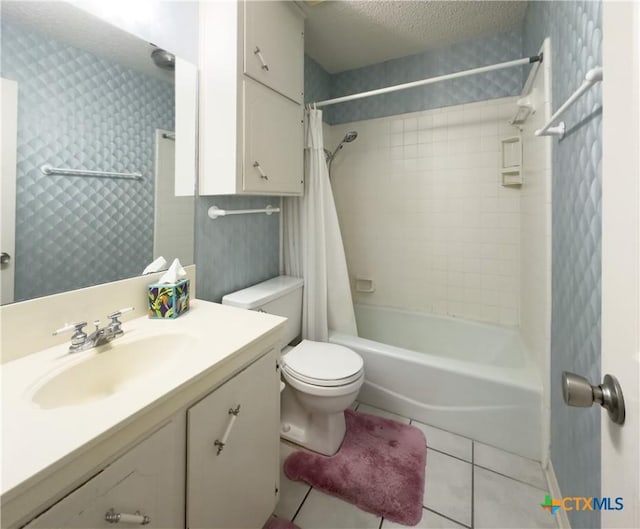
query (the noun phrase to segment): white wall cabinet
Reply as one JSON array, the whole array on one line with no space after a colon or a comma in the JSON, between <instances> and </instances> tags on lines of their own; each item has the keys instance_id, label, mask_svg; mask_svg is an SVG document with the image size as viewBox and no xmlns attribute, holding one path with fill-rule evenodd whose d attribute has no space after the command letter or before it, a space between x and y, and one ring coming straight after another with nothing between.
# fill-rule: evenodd
<instances>
[{"instance_id":1,"label":"white wall cabinet","mask_svg":"<svg viewBox=\"0 0 640 529\"><path fill-rule=\"evenodd\" d=\"M105 518L108 512L130 514L140 513L149 517L148 528L176 528L184 525L184 459L183 455L184 431L179 427L185 423L178 418L167 424L137 445L90 480L27 525L25 529L49 529L53 528L78 529L114 527ZM120 525L131 526L123 520Z\"/></svg>"},{"instance_id":2,"label":"white wall cabinet","mask_svg":"<svg viewBox=\"0 0 640 529\"><path fill-rule=\"evenodd\" d=\"M251 1L247 2L201 2L199 177L200 195L235 194L268 195L301 195L303 191L303 117L304 23L302 13L293 2L279 1L271 2Z\"/></svg>"},{"instance_id":3,"label":"white wall cabinet","mask_svg":"<svg viewBox=\"0 0 640 529\"><path fill-rule=\"evenodd\" d=\"M260 528L275 507L279 485L279 459L275 457L279 452L279 368L277 362L279 352L274 349L188 410L187 493L187 526L191 529L218 528Z\"/></svg>"}]
</instances>

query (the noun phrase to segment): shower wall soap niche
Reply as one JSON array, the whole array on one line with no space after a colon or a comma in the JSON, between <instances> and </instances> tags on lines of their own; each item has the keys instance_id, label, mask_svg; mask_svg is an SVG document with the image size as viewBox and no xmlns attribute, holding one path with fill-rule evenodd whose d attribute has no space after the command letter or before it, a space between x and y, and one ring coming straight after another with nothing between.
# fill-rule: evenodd
<instances>
[{"instance_id":1,"label":"shower wall soap niche","mask_svg":"<svg viewBox=\"0 0 640 529\"><path fill-rule=\"evenodd\" d=\"M529 95L522 98L518 99L516 103L518 108L515 115L509 122L512 125L516 126L521 125L526 121L530 114L535 113L535 108L531 99L531 95Z\"/></svg>"},{"instance_id":2,"label":"shower wall soap niche","mask_svg":"<svg viewBox=\"0 0 640 529\"><path fill-rule=\"evenodd\" d=\"M503 186L517 186L522 185L522 145L520 135L501 139L501 161L500 168Z\"/></svg>"},{"instance_id":3,"label":"shower wall soap niche","mask_svg":"<svg viewBox=\"0 0 640 529\"><path fill-rule=\"evenodd\" d=\"M356 292L365 293L371 293L375 292L375 284L373 280L368 278L356 277L355 280L355 288Z\"/></svg>"}]
</instances>

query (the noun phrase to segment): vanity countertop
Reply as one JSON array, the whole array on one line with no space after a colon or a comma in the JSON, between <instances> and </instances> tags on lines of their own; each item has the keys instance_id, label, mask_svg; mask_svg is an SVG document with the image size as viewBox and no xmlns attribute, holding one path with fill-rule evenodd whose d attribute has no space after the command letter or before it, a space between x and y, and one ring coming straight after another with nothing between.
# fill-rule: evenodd
<instances>
[{"instance_id":1,"label":"vanity countertop","mask_svg":"<svg viewBox=\"0 0 640 529\"><path fill-rule=\"evenodd\" d=\"M201 395L256 359L256 351L248 352L253 344L270 336L274 345L286 320L276 316L243 310L195 299L188 313L174 320L149 319L145 316L123 323L124 335L110 344L78 353L68 354L68 344L56 346L2 365L2 503L9 502L64 466L93 464L88 454L95 453L93 461L124 448L124 443L135 441L135 436ZM76 404L44 409L32 401L36 389L57 374L96 355L107 355L128 343L153 337L154 343L161 343L160 335L188 337L188 344L176 355L124 385L110 395ZM130 434L117 436L123 430Z\"/></svg>"}]
</instances>

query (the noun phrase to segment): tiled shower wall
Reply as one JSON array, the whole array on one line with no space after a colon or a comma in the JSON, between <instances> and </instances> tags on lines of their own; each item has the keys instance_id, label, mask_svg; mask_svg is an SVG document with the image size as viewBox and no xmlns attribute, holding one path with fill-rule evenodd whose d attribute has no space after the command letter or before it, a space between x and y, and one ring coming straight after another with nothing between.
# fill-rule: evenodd
<instances>
[{"instance_id":1,"label":"tiled shower wall","mask_svg":"<svg viewBox=\"0 0 640 529\"><path fill-rule=\"evenodd\" d=\"M335 159L332 169L333 187L351 276L374 280L374 293L354 292L354 302L420 310L510 325L519 324L520 210L520 189L501 186L499 169L500 139L518 132L506 122L515 112L515 97L451 106L440 109L356 122L332 127L332 145L348 130L358 130L358 139L345 147Z\"/></svg>"},{"instance_id":2,"label":"tiled shower wall","mask_svg":"<svg viewBox=\"0 0 640 529\"><path fill-rule=\"evenodd\" d=\"M2 77L18 81L18 130L16 216L15 297L17 301L138 275L152 259L154 211L154 175L155 129L174 129L174 88L171 82L156 79L19 26L2 21ZM38 169L43 164L65 167L110 171L140 171L143 175L142 181L45 175Z\"/></svg>"},{"instance_id":3,"label":"tiled shower wall","mask_svg":"<svg viewBox=\"0 0 640 529\"><path fill-rule=\"evenodd\" d=\"M585 94L563 117L568 129L563 141L553 140L553 217L551 353L551 457L562 493L566 496L600 496L600 431L601 411L596 407L589 409L570 408L564 404L561 392L561 372L567 370L585 376L593 382L601 380L600 360L601 328L601 169L602 147L601 120L602 103L600 86L596 86ZM550 36L552 51L552 92L554 109L558 108L581 83L587 70L602 63L602 3L598 1L572 1L568 2L529 2L524 23L524 47L527 54L536 52L545 36ZM572 527L600 528L599 511L569 511ZM614 491L601 491L605 495Z\"/></svg>"}]
</instances>

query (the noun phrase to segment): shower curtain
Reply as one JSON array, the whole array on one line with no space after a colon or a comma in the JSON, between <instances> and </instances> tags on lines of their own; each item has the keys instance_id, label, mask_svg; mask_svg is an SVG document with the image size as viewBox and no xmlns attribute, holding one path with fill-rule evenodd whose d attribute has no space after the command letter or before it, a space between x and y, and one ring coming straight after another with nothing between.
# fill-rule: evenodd
<instances>
[{"instance_id":1,"label":"shower curtain","mask_svg":"<svg viewBox=\"0 0 640 529\"><path fill-rule=\"evenodd\" d=\"M305 180L305 193L303 197L289 197L284 199L283 232L283 261L285 274L304 278L305 282L303 297L302 338L318 341L328 341L328 329L347 334L357 335L357 331L345 255L325 157L322 130L322 110L310 109L307 113L306 127Z\"/></svg>"}]
</instances>

